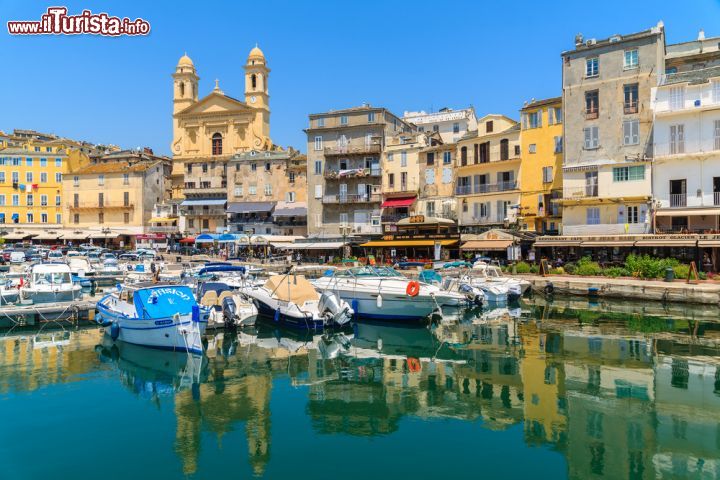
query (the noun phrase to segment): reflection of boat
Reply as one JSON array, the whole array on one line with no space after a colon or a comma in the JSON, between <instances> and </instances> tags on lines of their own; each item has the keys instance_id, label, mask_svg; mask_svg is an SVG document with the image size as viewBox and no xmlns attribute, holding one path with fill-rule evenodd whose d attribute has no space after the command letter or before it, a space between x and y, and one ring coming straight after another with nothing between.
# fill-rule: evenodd
<instances>
[{"instance_id":1,"label":"reflection of boat","mask_svg":"<svg viewBox=\"0 0 720 480\"><path fill-rule=\"evenodd\" d=\"M314 285L319 289L335 292L344 300L350 303L360 318L390 321L418 321L424 319L443 306L456 306L465 304L467 301L464 295L443 290L436 286L411 280L390 268L365 266L335 271L330 275L315 280Z\"/></svg>"},{"instance_id":2,"label":"reflection of boat","mask_svg":"<svg viewBox=\"0 0 720 480\"><path fill-rule=\"evenodd\" d=\"M354 337L351 342L349 356L378 357L384 355L390 355L420 357L435 357L439 345L429 329L421 326L411 327L394 324L380 324L360 322L353 324ZM363 351L356 351L359 347Z\"/></svg>"},{"instance_id":3,"label":"reflection of boat","mask_svg":"<svg viewBox=\"0 0 720 480\"><path fill-rule=\"evenodd\" d=\"M321 329L327 326L342 325L349 321L353 312L349 305L334 294L327 291L319 294L308 280L302 275L276 275L269 277L266 283L261 287L249 287L242 290L254 300L261 314L271 318L278 324L303 329Z\"/></svg>"},{"instance_id":4,"label":"reflection of boat","mask_svg":"<svg viewBox=\"0 0 720 480\"><path fill-rule=\"evenodd\" d=\"M198 354L202 353L201 337L207 325L208 310L198 305L189 287L174 285L134 285L125 287L102 298L96 305L97 312L96 321L106 328L112 339L149 347L177 351L185 351Z\"/></svg>"},{"instance_id":5,"label":"reflection of boat","mask_svg":"<svg viewBox=\"0 0 720 480\"><path fill-rule=\"evenodd\" d=\"M36 304L42 304L62 302L68 302L79 300L81 296L81 286L73 283L69 266L63 263L51 263L49 264L37 264L32 267L29 276L29 281L21 287L20 293L22 300L29 300Z\"/></svg>"}]
</instances>

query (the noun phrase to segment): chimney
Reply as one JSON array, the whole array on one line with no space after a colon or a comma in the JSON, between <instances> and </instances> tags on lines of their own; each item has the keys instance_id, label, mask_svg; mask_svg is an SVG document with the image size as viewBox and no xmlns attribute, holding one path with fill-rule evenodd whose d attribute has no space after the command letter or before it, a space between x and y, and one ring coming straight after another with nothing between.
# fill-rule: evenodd
<instances>
[{"instance_id":1,"label":"chimney","mask_svg":"<svg viewBox=\"0 0 720 480\"><path fill-rule=\"evenodd\" d=\"M575 37L575 43L576 47L582 45L583 41L583 35L580 33L578 33Z\"/></svg>"},{"instance_id":2,"label":"chimney","mask_svg":"<svg viewBox=\"0 0 720 480\"><path fill-rule=\"evenodd\" d=\"M698 34L697 40L700 41L706 40L705 39L705 34L703 29L700 29L699 33Z\"/></svg>"}]
</instances>

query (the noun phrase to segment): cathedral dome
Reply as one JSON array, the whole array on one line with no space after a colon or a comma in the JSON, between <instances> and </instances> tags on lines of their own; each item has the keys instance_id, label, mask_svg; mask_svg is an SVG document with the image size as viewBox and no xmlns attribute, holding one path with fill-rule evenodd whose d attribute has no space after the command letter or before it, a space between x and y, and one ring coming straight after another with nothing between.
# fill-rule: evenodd
<instances>
[{"instance_id":1,"label":"cathedral dome","mask_svg":"<svg viewBox=\"0 0 720 480\"><path fill-rule=\"evenodd\" d=\"M179 60L178 65L176 66L180 67L185 66L194 68L194 65L192 61L189 56L186 55L188 54L184 54Z\"/></svg>"},{"instance_id":2,"label":"cathedral dome","mask_svg":"<svg viewBox=\"0 0 720 480\"><path fill-rule=\"evenodd\" d=\"M264 63L265 57L263 53L262 50L259 49L257 45L250 51L248 58L249 62L251 60L262 60Z\"/></svg>"}]
</instances>

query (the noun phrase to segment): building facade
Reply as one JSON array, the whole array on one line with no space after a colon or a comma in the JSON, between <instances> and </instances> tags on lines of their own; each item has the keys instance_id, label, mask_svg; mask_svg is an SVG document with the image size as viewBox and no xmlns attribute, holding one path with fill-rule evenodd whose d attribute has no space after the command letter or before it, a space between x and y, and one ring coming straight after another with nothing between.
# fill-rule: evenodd
<instances>
[{"instance_id":1,"label":"building facade","mask_svg":"<svg viewBox=\"0 0 720 480\"><path fill-rule=\"evenodd\" d=\"M228 180L227 162L236 154L253 150L266 151L274 148L269 136L269 119L270 115L268 85L269 69L262 51L256 47L251 50L245 65L245 99L241 101L227 95L220 89L217 81L212 92L200 100L198 96L198 76L192 60L185 54L180 60L173 75L173 141L171 147L173 155L173 198L182 198L180 227L188 234L224 231L226 227L225 205L227 201Z\"/></svg>"},{"instance_id":2,"label":"building facade","mask_svg":"<svg viewBox=\"0 0 720 480\"><path fill-rule=\"evenodd\" d=\"M420 157L420 171L418 199L416 205L415 212L430 217L438 217L452 220L457 223L457 203L453 189L455 178L457 144L431 140L430 145L421 150Z\"/></svg>"},{"instance_id":3,"label":"building facade","mask_svg":"<svg viewBox=\"0 0 720 480\"><path fill-rule=\"evenodd\" d=\"M520 229L541 234L557 234L562 220L560 204L556 200L562 198L563 128L562 97L529 102L521 110L521 163L520 168L522 175L520 208L518 218Z\"/></svg>"},{"instance_id":4,"label":"building facade","mask_svg":"<svg viewBox=\"0 0 720 480\"><path fill-rule=\"evenodd\" d=\"M520 150L520 125L513 120L502 115L491 114L478 119L478 130L468 132L457 144L455 193L459 204L459 223L462 233L478 233L496 227L508 226L517 222L517 208L520 203L520 193L519 184L521 151Z\"/></svg>"},{"instance_id":5,"label":"building facade","mask_svg":"<svg viewBox=\"0 0 720 480\"><path fill-rule=\"evenodd\" d=\"M457 143L468 131L477 129L477 120L473 106L465 109L455 110L448 108L442 108L437 112L427 113L424 111L407 111L404 113L403 120L416 125L419 132L435 133L439 134L444 143Z\"/></svg>"},{"instance_id":6,"label":"building facade","mask_svg":"<svg viewBox=\"0 0 720 480\"><path fill-rule=\"evenodd\" d=\"M664 27L661 23L648 30L628 35L615 35L605 40L583 39L582 35L577 35L575 49L562 54L564 126L564 151L562 213L562 234L567 235L641 234L650 232L652 133L652 111L650 107L651 90L658 84L664 65Z\"/></svg>"},{"instance_id":7,"label":"building facade","mask_svg":"<svg viewBox=\"0 0 720 480\"><path fill-rule=\"evenodd\" d=\"M308 210L310 214L308 230L311 234L335 235L342 234L381 234L382 177L380 161L386 142L386 138L403 132L412 133L416 128L384 108L363 105L359 107L309 115L310 126L305 130L308 138L307 153Z\"/></svg>"}]
</instances>

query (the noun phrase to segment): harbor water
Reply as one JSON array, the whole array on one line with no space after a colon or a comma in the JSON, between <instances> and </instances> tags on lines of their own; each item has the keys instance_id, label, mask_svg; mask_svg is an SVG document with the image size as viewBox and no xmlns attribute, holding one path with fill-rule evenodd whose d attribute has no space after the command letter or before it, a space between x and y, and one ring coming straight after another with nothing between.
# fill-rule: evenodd
<instances>
[{"instance_id":1,"label":"harbor water","mask_svg":"<svg viewBox=\"0 0 720 480\"><path fill-rule=\"evenodd\" d=\"M190 356L107 341L98 328L13 331L0 337L0 458L4 479L71 478L311 478L316 479L419 478L542 478L671 479L720 478L720 325L706 309L695 311L616 302L602 306L582 300L534 300L506 309L448 312L428 326L409 327L387 324L355 324L341 332L324 335L283 331L261 321L255 329L208 334L205 356Z\"/></svg>"}]
</instances>

